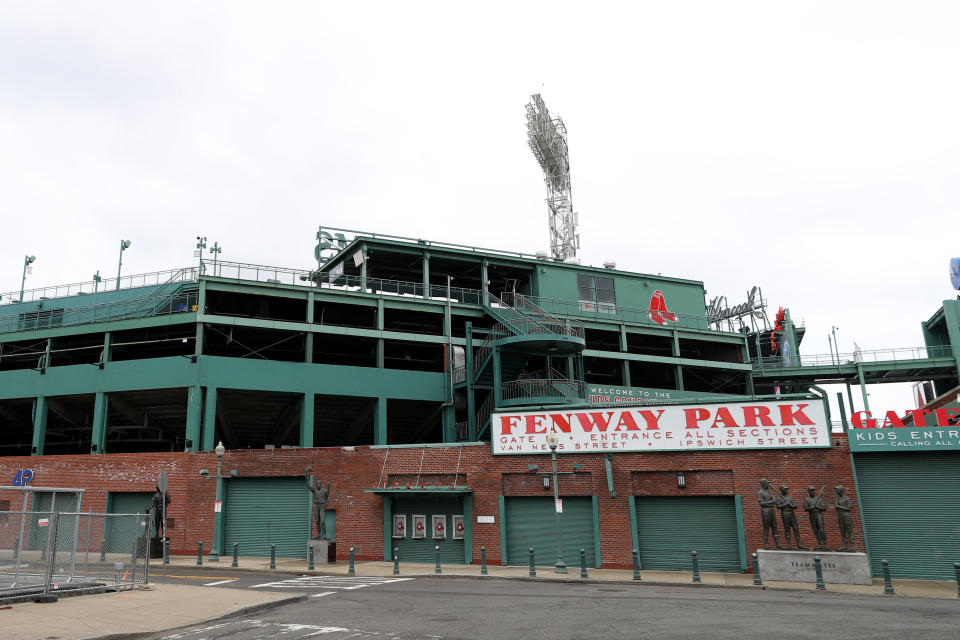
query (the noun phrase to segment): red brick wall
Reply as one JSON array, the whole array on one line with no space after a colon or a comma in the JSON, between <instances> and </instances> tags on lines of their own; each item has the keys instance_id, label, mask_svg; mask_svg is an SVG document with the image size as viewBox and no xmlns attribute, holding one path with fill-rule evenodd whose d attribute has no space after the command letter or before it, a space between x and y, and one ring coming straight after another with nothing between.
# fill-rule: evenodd
<instances>
[{"instance_id":1,"label":"red brick wall","mask_svg":"<svg viewBox=\"0 0 960 640\"><path fill-rule=\"evenodd\" d=\"M499 495L553 495L542 486L542 473L550 470L548 455L492 456L489 446L376 449L366 447L227 451L223 471L238 470L241 477L302 476L306 467L312 467L315 478L333 482L329 507L337 511L337 540L339 548L357 547L356 558L380 560L383 556L383 498L365 490L395 482L429 484L449 484L457 475L457 484L466 484L474 490L472 519L474 556L479 562L480 546L486 546L489 563L501 563ZM807 485L827 485L823 495L828 504L833 504L832 486L844 484L857 505L846 439L841 436L833 449L633 454L617 453L611 459L617 498L609 495L603 454L566 454L559 456L560 471L571 471L573 462L582 464L582 472L560 475L558 485L561 496L598 495L603 565L607 567L630 567L632 542L627 495L742 495L748 552L762 545L761 515L755 499L759 479L764 476L776 484L787 483L799 503ZM199 476L200 469L216 470L216 456L211 452L187 453L120 454L0 458L0 485L9 483L19 468L33 468L35 486L84 488L83 510L104 511L108 491L153 491L159 471L167 471L172 499L168 513L175 523L169 532L173 553L194 554L200 540L208 550L213 533L216 481ZM829 547L841 546L835 515L828 510L825 517ZM856 546L863 549L859 510L853 512ZM803 542L813 541L804 513L800 519ZM681 490L676 487L676 471L684 471L688 488ZM495 524L476 524L476 515L495 515ZM527 464L539 464L539 471L529 471Z\"/></svg>"}]
</instances>

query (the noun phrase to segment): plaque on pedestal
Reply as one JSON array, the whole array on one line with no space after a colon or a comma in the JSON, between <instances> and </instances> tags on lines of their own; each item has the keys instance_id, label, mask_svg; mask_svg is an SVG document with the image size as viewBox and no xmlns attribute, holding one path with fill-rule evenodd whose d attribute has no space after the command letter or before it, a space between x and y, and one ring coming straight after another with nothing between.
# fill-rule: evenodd
<instances>
[{"instance_id":1,"label":"plaque on pedestal","mask_svg":"<svg viewBox=\"0 0 960 640\"><path fill-rule=\"evenodd\" d=\"M824 583L871 585L872 579L866 553L799 551L767 550L758 549L757 553L762 579L775 581L816 582L816 577L814 557L820 556Z\"/></svg>"},{"instance_id":2,"label":"plaque on pedestal","mask_svg":"<svg viewBox=\"0 0 960 640\"><path fill-rule=\"evenodd\" d=\"M311 547L314 549L314 564L328 564L336 562L336 544L334 540L313 538L309 540L307 550L308 555Z\"/></svg>"}]
</instances>

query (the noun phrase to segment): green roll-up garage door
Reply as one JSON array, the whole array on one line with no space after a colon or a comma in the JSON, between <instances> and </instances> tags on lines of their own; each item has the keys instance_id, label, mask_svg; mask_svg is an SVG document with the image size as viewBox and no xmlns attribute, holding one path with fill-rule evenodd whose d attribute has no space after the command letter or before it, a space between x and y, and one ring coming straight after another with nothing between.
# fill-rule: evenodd
<instances>
[{"instance_id":1,"label":"green roll-up garage door","mask_svg":"<svg viewBox=\"0 0 960 640\"><path fill-rule=\"evenodd\" d=\"M527 497L507 497L505 501L505 519L507 548L506 555L508 564L521 565L529 563L529 547L535 547L535 564L540 565L553 565L556 561L556 541L555 508L553 498ZM566 564L571 567L579 567L579 550L584 548L588 567L596 567L593 508L592 499L588 497L563 498L563 512L560 516L562 550Z\"/></svg>"},{"instance_id":2,"label":"green roll-up garage door","mask_svg":"<svg viewBox=\"0 0 960 640\"><path fill-rule=\"evenodd\" d=\"M130 551L134 539L143 534L138 522L149 518L145 515L140 518L106 517L104 524L104 549L109 552ZM108 514L142 514L151 507L153 492L110 492L108 498ZM154 519L149 516L150 535L155 535L152 524Z\"/></svg>"},{"instance_id":3,"label":"green roll-up garage door","mask_svg":"<svg viewBox=\"0 0 960 640\"><path fill-rule=\"evenodd\" d=\"M31 517L27 541L25 546L29 549L45 549L48 536L53 524L52 513L76 513L79 505L79 494L66 492L36 492L32 501L32 510L37 514ZM73 543L73 537L71 533L77 525L77 516L59 516L57 542L57 550L68 550ZM47 524L42 527L41 520L46 520Z\"/></svg>"},{"instance_id":4,"label":"green roll-up garage door","mask_svg":"<svg viewBox=\"0 0 960 640\"><path fill-rule=\"evenodd\" d=\"M453 539L454 532L452 515L464 515L462 498L447 496L397 497L392 507L394 516L406 515L405 526L406 536L402 538L392 538L392 544L402 562L435 562L436 555L435 547L439 545L441 562L459 564L464 563L464 539ZM431 529L434 515L445 516L446 539L433 539ZM425 515L426 530L423 538L414 538L413 515Z\"/></svg>"},{"instance_id":5,"label":"green roll-up garage door","mask_svg":"<svg viewBox=\"0 0 960 640\"><path fill-rule=\"evenodd\" d=\"M960 561L960 453L928 453L900 454L856 454L855 461L860 502L863 509L862 517L868 540L872 573L882 575L881 560L887 558L894 578L954 579L953 563ZM837 530L836 515L826 520L827 529Z\"/></svg>"},{"instance_id":6,"label":"green roll-up garage door","mask_svg":"<svg viewBox=\"0 0 960 640\"><path fill-rule=\"evenodd\" d=\"M691 551L697 551L700 569L704 571L721 571L740 572L740 550L736 513L735 498L722 496L688 497L636 497L639 556L642 568L652 570L692 570Z\"/></svg>"},{"instance_id":7,"label":"green roll-up garage door","mask_svg":"<svg viewBox=\"0 0 960 640\"><path fill-rule=\"evenodd\" d=\"M303 477L295 478L234 478L226 481L226 495L224 505L224 538L220 553L231 553L233 544L238 542L240 555L269 556L271 544L276 544L277 557L305 558L311 514L311 500Z\"/></svg>"}]
</instances>

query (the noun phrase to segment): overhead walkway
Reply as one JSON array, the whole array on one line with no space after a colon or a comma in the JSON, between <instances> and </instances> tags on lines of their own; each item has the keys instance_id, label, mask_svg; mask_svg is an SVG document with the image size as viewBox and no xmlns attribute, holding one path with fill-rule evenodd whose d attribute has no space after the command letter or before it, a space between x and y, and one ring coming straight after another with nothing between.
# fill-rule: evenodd
<instances>
[{"instance_id":1,"label":"overhead walkway","mask_svg":"<svg viewBox=\"0 0 960 640\"><path fill-rule=\"evenodd\" d=\"M754 382L785 384L843 383L858 384L907 382L922 380L957 379L957 360L948 346L861 351L845 354L796 355L788 357L779 356L752 359Z\"/></svg>"}]
</instances>

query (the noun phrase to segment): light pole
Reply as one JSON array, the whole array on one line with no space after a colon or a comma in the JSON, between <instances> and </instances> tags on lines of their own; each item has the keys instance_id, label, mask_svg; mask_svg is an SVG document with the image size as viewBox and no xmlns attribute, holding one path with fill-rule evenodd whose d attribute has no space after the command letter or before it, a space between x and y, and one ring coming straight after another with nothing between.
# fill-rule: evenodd
<instances>
[{"instance_id":1,"label":"light pole","mask_svg":"<svg viewBox=\"0 0 960 640\"><path fill-rule=\"evenodd\" d=\"M220 538L222 534L222 486L223 482L222 469L222 463L226 449L221 440L214 450L217 457L217 463L215 515L215 529L209 557L209 561L214 562L219 562L219 554L218 550Z\"/></svg>"},{"instance_id":2,"label":"light pole","mask_svg":"<svg viewBox=\"0 0 960 640\"><path fill-rule=\"evenodd\" d=\"M25 256L23 272L21 288L19 299L19 303L23 303L23 298L25 283L25 278L30 264L36 260L36 256L30 255Z\"/></svg>"},{"instance_id":3,"label":"light pole","mask_svg":"<svg viewBox=\"0 0 960 640\"><path fill-rule=\"evenodd\" d=\"M199 258L199 270L198 274L202 275L203 267L203 251L207 246L206 237L196 236L197 240L195 256Z\"/></svg>"},{"instance_id":4,"label":"light pole","mask_svg":"<svg viewBox=\"0 0 960 640\"><path fill-rule=\"evenodd\" d=\"M210 253L212 253L214 258L213 271L213 275L215 276L217 275L216 266L218 253L222 252L222 247L220 247L216 241L210 249Z\"/></svg>"},{"instance_id":5,"label":"light pole","mask_svg":"<svg viewBox=\"0 0 960 640\"><path fill-rule=\"evenodd\" d=\"M95 286L94 290L93 299L93 305L92 317L95 321L96 313L96 295L98 291L98 286L102 279L99 273L99 269L92 277Z\"/></svg>"},{"instance_id":6,"label":"light pole","mask_svg":"<svg viewBox=\"0 0 960 640\"><path fill-rule=\"evenodd\" d=\"M837 364L839 365L839 350L836 339L836 335L835 333L838 327L832 325L831 332L833 339L833 348L836 355Z\"/></svg>"},{"instance_id":7,"label":"light pole","mask_svg":"<svg viewBox=\"0 0 960 640\"><path fill-rule=\"evenodd\" d=\"M120 245L120 255L118 265L118 273L116 285L117 291L120 287L120 277L122 266L122 260L123 252L132 245L130 240L121 240Z\"/></svg>"},{"instance_id":8,"label":"light pole","mask_svg":"<svg viewBox=\"0 0 960 640\"><path fill-rule=\"evenodd\" d=\"M557 549L557 557L555 565L555 573L562 574L567 574L567 566L564 561L562 550L562 542L560 522L560 502L558 493L557 474L557 456L556 451L559 444L559 438L556 433L551 433L547 435L547 444L551 450L552 464L553 487L555 506L555 529Z\"/></svg>"}]
</instances>

